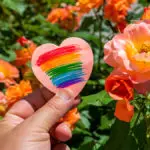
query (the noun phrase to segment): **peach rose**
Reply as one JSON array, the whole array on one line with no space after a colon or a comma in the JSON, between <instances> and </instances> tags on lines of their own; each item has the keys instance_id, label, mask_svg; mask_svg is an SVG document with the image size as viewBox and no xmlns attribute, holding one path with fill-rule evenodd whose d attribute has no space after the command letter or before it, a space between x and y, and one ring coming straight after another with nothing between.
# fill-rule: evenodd
<instances>
[{"instance_id":1,"label":"peach rose","mask_svg":"<svg viewBox=\"0 0 150 150\"><path fill-rule=\"evenodd\" d=\"M148 21L143 21L145 22L139 22L136 24L132 24L126 27L123 33L117 35L110 41L105 45L104 50L105 57L104 58L105 62L116 69L117 70L121 72L127 73L130 77L132 81L133 82L137 84L140 83L150 80L150 25Z\"/></svg>"},{"instance_id":2,"label":"peach rose","mask_svg":"<svg viewBox=\"0 0 150 150\"><path fill-rule=\"evenodd\" d=\"M142 83L136 84L134 84L134 87L139 94L144 94L144 95L148 94L149 91L150 93L150 80Z\"/></svg>"}]
</instances>

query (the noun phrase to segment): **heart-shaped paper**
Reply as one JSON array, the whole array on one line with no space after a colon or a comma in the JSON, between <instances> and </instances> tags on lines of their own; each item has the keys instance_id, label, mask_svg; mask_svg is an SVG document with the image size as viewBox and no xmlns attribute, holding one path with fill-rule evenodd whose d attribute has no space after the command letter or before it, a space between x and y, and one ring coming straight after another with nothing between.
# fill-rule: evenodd
<instances>
[{"instance_id":1,"label":"heart-shaped paper","mask_svg":"<svg viewBox=\"0 0 150 150\"><path fill-rule=\"evenodd\" d=\"M79 38L72 37L65 40L62 43L59 47L53 44L44 44L38 47L35 51L32 57L32 68L35 75L40 82L47 88L51 91L57 94L57 90L64 88L69 90L72 91L75 97L79 94L84 87L89 78L92 71L93 63L93 54L91 49L88 43L83 40Z\"/></svg>"}]
</instances>

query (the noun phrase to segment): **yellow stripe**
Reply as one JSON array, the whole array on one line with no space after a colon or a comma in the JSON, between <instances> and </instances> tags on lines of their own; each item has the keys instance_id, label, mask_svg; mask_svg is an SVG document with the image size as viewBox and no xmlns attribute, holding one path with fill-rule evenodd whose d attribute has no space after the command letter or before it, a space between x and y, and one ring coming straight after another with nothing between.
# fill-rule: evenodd
<instances>
[{"instance_id":1,"label":"yellow stripe","mask_svg":"<svg viewBox=\"0 0 150 150\"><path fill-rule=\"evenodd\" d=\"M48 61L40 66L42 70L46 72L47 71L51 69L59 66L64 65L75 62L80 60L80 54L78 53L70 53L72 54L62 55L62 56L52 60Z\"/></svg>"}]
</instances>

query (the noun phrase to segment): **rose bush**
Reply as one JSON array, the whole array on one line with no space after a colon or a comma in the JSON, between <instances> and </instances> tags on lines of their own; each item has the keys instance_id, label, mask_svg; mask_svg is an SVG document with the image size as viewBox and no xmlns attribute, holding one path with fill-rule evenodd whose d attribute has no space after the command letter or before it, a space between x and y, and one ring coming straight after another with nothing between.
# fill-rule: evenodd
<instances>
[{"instance_id":1,"label":"rose bush","mask_svg":"<svg viewBox=\"0 0 150 150\"><path fill-rule=\"evenodd\" d=\"M59 122L65 122L73 131L73 138L68 143L72 150L119 150L150 150L150 106L149 98L150 86L150 26L149 3L145 0L68 0L42 0L38 1L32 0L30 1L26 0L1 0L0 3L0 89L0 111L1 119L13 104L25 96L34 91L42 86L33 74L30 61L33 53L39 45L46 43L52 43L59 45L65 38L74 36L82 38L88 42L91 46L94 54L94 65L92 75L81 94L82 101L78 108L74 108L67 113L63 118L60 118Z\"/></svg>"}]
</instances>

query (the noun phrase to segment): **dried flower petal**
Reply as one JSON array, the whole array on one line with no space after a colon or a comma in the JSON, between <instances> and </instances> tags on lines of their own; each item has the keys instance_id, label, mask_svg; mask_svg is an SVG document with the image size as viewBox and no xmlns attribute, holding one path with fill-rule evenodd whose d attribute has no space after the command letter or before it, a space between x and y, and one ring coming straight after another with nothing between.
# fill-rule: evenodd
<instances>
[{"instance_id":1,"label":"dried flower petal","mask_svg":"<svg viewBox=\"0 0 150 150\"><path fill-rule=\"evenodd\" d=\"M67 123L71 130L73 130L75 126L75 125L78 121L80 119L80 115L77 108L75 108L71 110L62 118L61 118L59 122L63 122Z\"/></svg>"}]
</instances>

